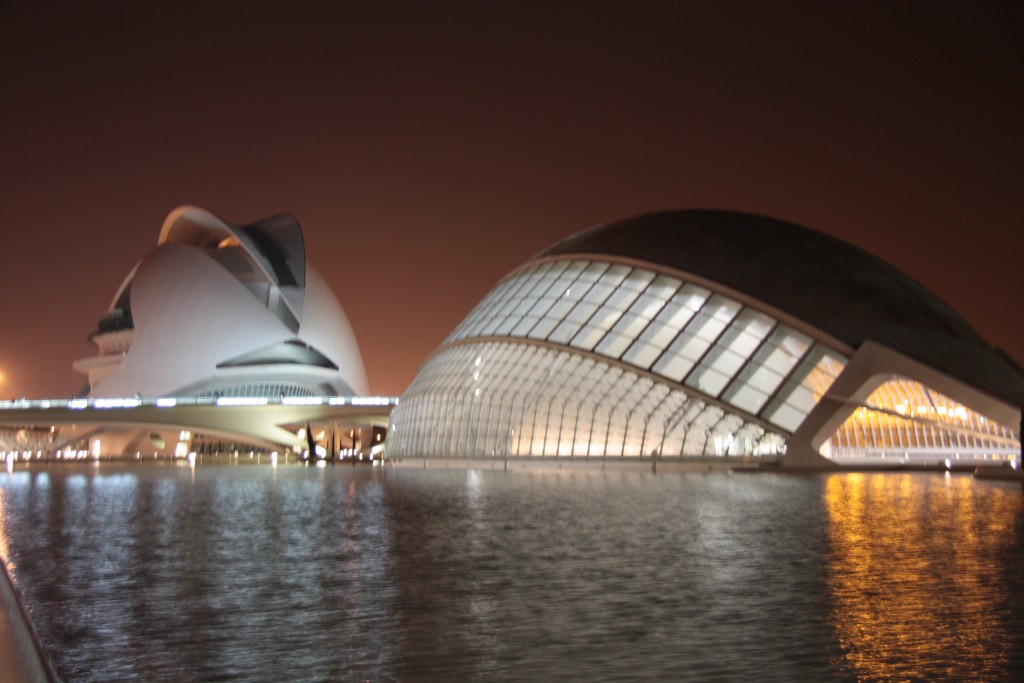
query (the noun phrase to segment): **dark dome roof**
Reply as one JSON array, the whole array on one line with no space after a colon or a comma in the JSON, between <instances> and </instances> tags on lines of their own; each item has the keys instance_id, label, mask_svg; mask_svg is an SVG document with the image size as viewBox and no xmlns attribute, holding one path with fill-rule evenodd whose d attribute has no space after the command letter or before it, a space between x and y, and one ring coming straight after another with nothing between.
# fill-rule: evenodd
<instances>
[{"instance_id":1,"label":"dark dome roof","mask_svg":"<svg viewBox=\"0 0 1024 683\"><path fill-rule=\"evenodd\" d=\"M964 319L922 285L876 257L832 237L792 223L745 213L717 210L684 210L648 214L582 231L547 249L535 258L574 254L605 254L649 262L708 279L752 297L805 322L855 349L870 339L1018 405L1024 402L1024 375L1014 362L989 345Z\"/></svg>"}]
</instances>

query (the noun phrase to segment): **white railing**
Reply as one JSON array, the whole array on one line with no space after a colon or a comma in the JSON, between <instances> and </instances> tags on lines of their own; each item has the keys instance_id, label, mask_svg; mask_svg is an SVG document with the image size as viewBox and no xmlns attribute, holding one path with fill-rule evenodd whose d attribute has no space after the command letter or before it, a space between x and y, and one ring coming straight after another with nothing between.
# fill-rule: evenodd
<instances>
[{"instance_id":1,"label":"white railing","mask_svg":"<svg viewBox=\"0 0 1024 683\"><path fill-rule=\"evenodd\" d=\"M399 397L377 396L268 397L157 397L145 398L137 396L121 398L19 399L0 401L0 410L57 409L84 410L129 409L141 407L170 408L188 406L235 406L290 405L306 406L327 404L333 406L349 405L354 406L397 406Z\"/></svg>"}]
</instances>

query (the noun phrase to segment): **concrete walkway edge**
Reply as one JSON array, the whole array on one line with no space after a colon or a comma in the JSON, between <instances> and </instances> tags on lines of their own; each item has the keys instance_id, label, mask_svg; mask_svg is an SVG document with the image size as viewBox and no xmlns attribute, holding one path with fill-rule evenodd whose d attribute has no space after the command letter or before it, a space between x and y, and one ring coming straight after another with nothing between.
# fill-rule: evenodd
<instances>
[{"instance_id":1,"label":"concrete walkway edge","mask_svg":"<svg viewBox=\"0 0 1024 683\"><path fill-rule=\"evenodd\" d=\"M4 561L0 557L0 683L59 683L60 681L48 658L31 621L17 593Z\"/></svg>"}]
</instances>

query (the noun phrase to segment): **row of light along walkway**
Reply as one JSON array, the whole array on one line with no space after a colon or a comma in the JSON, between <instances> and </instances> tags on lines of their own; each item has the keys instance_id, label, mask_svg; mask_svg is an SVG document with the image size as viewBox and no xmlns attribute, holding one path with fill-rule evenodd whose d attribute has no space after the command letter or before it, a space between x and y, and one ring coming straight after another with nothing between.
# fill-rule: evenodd
<instances>
[{"instance_id":1,"label":"row of light along walkway","mask_svg":"<svg viewBox=\"0 0 1024 683\"><path fill-rule=\"evenodd\" d=\"M129 398L80 398L58 399L32 399L20 398L12 400L0 401L0 410L54 409L103 409L149 407L204 406L232 406L283 405L306 406L319 405L368 407L373 406L397 406L399 398L395 397L379 396L338 396L318 397L314 396L294 397L230 397L226 396L204 397L173 397L145 398L137 396Z\"/></svg>"}]
</instances>

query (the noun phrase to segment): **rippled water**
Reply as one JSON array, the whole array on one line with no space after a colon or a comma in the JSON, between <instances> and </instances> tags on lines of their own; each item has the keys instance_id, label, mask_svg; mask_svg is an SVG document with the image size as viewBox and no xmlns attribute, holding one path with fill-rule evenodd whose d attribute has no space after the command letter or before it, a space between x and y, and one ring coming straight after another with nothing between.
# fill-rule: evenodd
<instances>
[{"instance_id":1,"label":"rippled water","mask_svg":"<svg viewBox=\"0 0 1024 683\"><path fill-rule=\"evenodd\" d=\"M530 472L244 466L184 467L104 464L98 467L66 465L0 474L0 547L60 673L67 681L628 680L761 681L1018 680L1024 675L1024 582L1024 492L1019 484L975 481L970 476L908 473L788 476L771 474L645 474L607 470Z\"/></svg>"}]
</instances>

